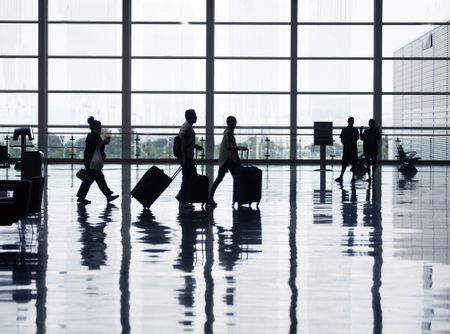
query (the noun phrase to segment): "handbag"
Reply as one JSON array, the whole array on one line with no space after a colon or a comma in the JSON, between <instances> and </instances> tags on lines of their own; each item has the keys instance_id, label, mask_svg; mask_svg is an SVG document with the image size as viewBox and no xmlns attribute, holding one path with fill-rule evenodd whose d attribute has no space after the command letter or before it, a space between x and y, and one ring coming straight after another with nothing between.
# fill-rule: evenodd
<instances>
[{"instance_id":1,"label":"handbag","mask_svg":"<svg viewBox=\"0 0 450 334\"><path fill-rule=\"evenodd\" d=\"M103 158L101 154L99 146L97 146L95 150L92 158L90 163L90 167L89 168L93 170L101 170L103 167Z\"/></svg>"},{"instance_id":2,"label":"handbag","mask_svg":"<svg viewBox=\"0 0 450 334\"><path fill-rule=\"evenodd\" d=\"M84 168L82 168L78 170L76 174L76 177L80 179L82 181L84 180L86 173L86 169Z\"/></svg>"}]
</instances>

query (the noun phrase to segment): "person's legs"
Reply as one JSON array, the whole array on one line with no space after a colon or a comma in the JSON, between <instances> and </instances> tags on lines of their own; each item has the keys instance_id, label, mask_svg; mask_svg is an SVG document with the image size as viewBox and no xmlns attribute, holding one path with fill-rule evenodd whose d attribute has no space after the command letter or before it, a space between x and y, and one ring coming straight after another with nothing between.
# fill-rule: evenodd
<instances>
[{"instance_id":1,"label":"person's legs","mask_svg":"<svg viewBox=\"0 0 450 334\"><path fill-rule=\"evenodd\" d=\"M110 201L117 198L118 196L119 195L111 196L113 193L113 192L108 186L104 175L102 171L95 171L95 180L99 188L103 194L104 194L108 201Z\"/></svg>"},{"instance_id":2,"label":"person's legs","mask_svg":"<svg viewBox=\"0 0 450 334\"><path fill-rule=\"evenodd\" d=\"M222 182L225 175L228 170L228 165L226 162L224 165L219 168L218 174L212 186L210 193L210 200L212 203L214 196L215 192L219 184Z\"/></svg>"},{"instance_id":3,"label":"person's legs","mask_svg":"<svg viewBox=\"0 0 450 334\"><path fill-rule=\"evenodd\" d=\"M343 180L343 176L345 171L348 164L344 159L342 162L340 175L339 177L335 179L335 181L340 182L344 181Z\"/></svg>"},{"instance_id":4,"label":"person's legs","mask_svg":"<svg viewBox=\"0 0 450 334\"><path fill-rule=\"evenodd\" d=\"M92 183L94 182L95 178L92 172L94 172L92 170L88 169L86 169L85 177L84 178L77 193L78 201L83 203Z\"/></svg>"},{"instance_id":5,"label":"person's legs","mask_svg":"<svg viewBox=\"0 0 450 334\"><path fill-rule=\"evenodd\" d=\"M366 165L368 177L369 178L365 180L368 182L370 182L371 178L371 155L367 153L365 157L366 157Z\"/></svg>"},{"instance_id":6,"label":"person's legs","mask_svg":"<svg viewBox=\"0 0 450 334\"><path fill-rule=\"evenodd\" d=\"M378 156L377 152L374 152L373 156L372 154L372 167L373 165L372 172L372 179L375 180L375 173L377 166L377 154Z\"/></svg>"},{"instance_id":7,"label":"person's legs","mask_svg":"<svg viewBox=\"0 0 450 334\"><path fill-rule=\"evenodd\" d=\"M182 165L182 181L180 190L177 196L176 197L180 202L181 203L186 203L188 200L190 192L192 188L192 183L196 173L195 172L195 167L193 159L187 159L185 163L183 164Z\"/></svg>"}]
</instances>

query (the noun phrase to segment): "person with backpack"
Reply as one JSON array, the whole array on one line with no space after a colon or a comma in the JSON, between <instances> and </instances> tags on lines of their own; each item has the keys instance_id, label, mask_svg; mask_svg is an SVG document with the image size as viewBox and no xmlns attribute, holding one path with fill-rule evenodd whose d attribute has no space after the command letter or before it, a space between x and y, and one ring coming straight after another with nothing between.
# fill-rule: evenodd
<instances>
[{"instance_id":1,"label":"person with backpack","mask_svg":"<svg viewBox=\"0 0 450 334\"><path fill-rule=\"evenodd\" d=\"M233 116L228 116L226 120L227 127L224 131L223 139L220 146L219 161L219 169L217 177L212 186L210 193L209 201L209 205L213 206L217 206L217 204L214 200L214 195L216 190L218 186L222 181L226 173L229 171L234 178L236 170L240 167L240 161L237 149L238 149L235 138L234 133L234 129L236 128L237 122L236 118Z\"/></svg>"},{"instance_id":2,"label":"person with backpack","mask_svg":"<svg viewBox=\"0 0 450 334\"><path fill-rule=\"evenodd\" d=\"M370 119L368 125L369 123L369 129L364 130L364 126L361 126L360 131L360 137L363 142L363 152L367 167L368 179L365 180L368 182L375 181L375 173L377 165L378 147L378 140L381 140L381 135L379 130L376 124L374 119ZM372 163L372 179L371 176L371 170L370 166Z\"/></svg>"},{"instance_id":3,"label":"person with backpack","mask_svg":"<svg viewBox=\"0 0 450 334\"><path fill-rule=\"evenodd\" d=\"M174 152L182 168L182 180L181 187L176 197L180 204L187 204L192 188L193 181L197 174L194 162L194 148L201 149L203 148L195 143L195 137L196 135L193 126L197 120L197 116L194 109L189 109L185 111L185 118L186 120L180 128L178 136L180 138L174 140Z\"/></svg>"},{"instance_id":4,"label":"person with backpack","mask_svg":"<svg viewBox=\"0 0 450 334\"><path fill-rule=\"evenodd\" d=\"M103 162L106 156L104 151L105 149L105 145L110 143L110 137L108 136L103 139L101 137L101 128L102 126L100 121L94 119L91 115L87 120L91 133L87 135L84 153L84 158L85 174L77 194L77 202L80 204L87 204L92 203L85 198L94 180L101 191L105 196L108 203L118 198L120 195L113 195L113 191L108 186L106 182L105 177L102 171Z\"/></svg>"}]
</instances>

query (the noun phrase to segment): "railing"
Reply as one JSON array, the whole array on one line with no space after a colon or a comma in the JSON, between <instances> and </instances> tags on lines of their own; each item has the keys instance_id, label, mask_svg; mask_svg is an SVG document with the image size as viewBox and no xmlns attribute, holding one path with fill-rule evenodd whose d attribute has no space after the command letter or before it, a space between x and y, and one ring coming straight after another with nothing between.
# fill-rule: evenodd
<instances>
[{"instance_id":1,"label":"railing","mask_svg":"<svg viewBox=\"0 0 450 334\"><path fill-rule=\"evenodd\" d=\"M408 128L384 127L380 146L383 160L395 160L397 144L401 143L406 150L415 152L425 160L441 161L450 160L450 128L443 127L437 128L412 127ZM131 146L131 160L143 160L174 159L172 152L172 144L173 138L178 131L178 127L154 127L152 128L136 128L134 132L126 134L119 133L119 128L105 128L104 132L111 136L111 143L107 146L106 153L109 159L122 159L121 142L123 136L130 136ZM237 145L249 147L249 159L265 161L269 160L289 160L290 154L290 140L289 127L265 128L241 127L235 130ZM70 129L56 129L57 131L46 133L48 142L47 159L80 160L83 156L86 133L84 129ZM297 127L297 159L306 160L314 160L319 159L320 150L318 146L313 145L313 127ZM0 130L0 145L6 145L11 158L20 158L20 153L19 141L12 141L13 128L9 129ZM335 127L333 131L334 144L326 148L326 160L340 159L342 152L342 147L339 137L341 127ZM220 143L222 139L223 128L216 128L214 134L215 148L214 157L218 158ZM203 127L197 127L197 143L204 147L206 134ZM27 145L34 145L36 148L38 135L35 131L35 140L27 141ZM359 153L362 153L362 141L358 142Z\"/></svg>"}]
</instances>

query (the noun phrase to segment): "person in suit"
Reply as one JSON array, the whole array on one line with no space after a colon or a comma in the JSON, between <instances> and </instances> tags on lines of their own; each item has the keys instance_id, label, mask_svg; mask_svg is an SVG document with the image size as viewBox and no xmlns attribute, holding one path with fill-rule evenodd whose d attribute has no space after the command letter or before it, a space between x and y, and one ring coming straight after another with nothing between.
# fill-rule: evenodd
<instances>
[{"instance_id":1,"label":"person in suit","mask_svg":"<svg viewBox=\"0 0 450 334\"><path fill-rule=\"evenodd\" d=\"M214 200L214 195L216 190L218 186L222 181L225 175L229 170L233 177L234 178L237 169L240 165L240 161L237 149L238 149L235 138L234 133L234 129L236 128L237 122L236 118L233 116L228 116L226 121L227 125L226 129L224 131L223 138L220 146L219 161L219 169L217 177L212 186L210 193L209 201L209 205L213 206L217 206L217 204Z\"/></svg>"},{"instance_id":2,"label":"person in suit","mask_svg":"<svg viewBox=\"0 0 450 334\"><path fill-rule=\"evenodd\" d=\"M343 176L347 166L351 164L352 166L352 182L354 182L356 178L355 173L355 168L357 164L357 142L359 138L359 134L357 129L353 126L354 122L354 117L349 117L347 122L348 126L342 129L340 136L341 142L343 145L343 151L341 171L340 176L334 180L338 182L343 182Z\"/></svg>"},{"instance_id":3,"label":"person in suit","mask_svg":"<svg viewBox=\"0 0 450 334\"><path fill-rule=\"evenodd\" d=\"M85 174L77 194L77 202L80 204L87 204L92 203L85 198L94 180L103 194L105 195L107 202L111 202L119 197L119 195L113 195L113 191L108 186L106 182L105 177L101 169L93 169L91 165L92 160L97 149L99 150L103 160L106 158L105 151L105 145L109 144L110 140L109 135L102 140L101 131L102 126L100 121L94 119L94 117L90 116L87 121L91 130L86 139L83 162L86 170Z\"/></svg>"},{"instance_id":4,"label":"person in suit","mask_svg":"<svg viewBox=\"0 0 450 334\"><path fill-rule=\"evenodd\" d=\"M363 151L366 162L368 177L367 182L375 181L375 173L377 165L378 147L378 141L381 140L381 135L379 130L376 124L374 119L370 119L368 125L369 123L369 128L365 130L363 126L361 126L360 131L360 137L363 142ZM371 175L371 163L372 165L372 178Z\"/></svg>"}]
</instances>

